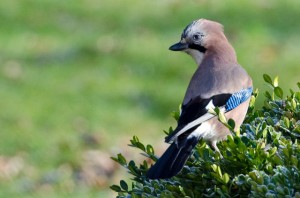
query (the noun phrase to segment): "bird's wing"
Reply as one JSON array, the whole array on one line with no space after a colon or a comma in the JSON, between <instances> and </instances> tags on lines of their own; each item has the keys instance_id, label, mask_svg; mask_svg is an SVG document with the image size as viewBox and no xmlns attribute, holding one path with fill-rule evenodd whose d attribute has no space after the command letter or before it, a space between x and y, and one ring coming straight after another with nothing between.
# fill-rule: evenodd
<instances>
[{"instance_id":1,"label":"bird's wing","mask_svg":"<svg viewBox=\"0 0 300 198\"><path fill-rule=\"evenodd\" d=\"M197 127L202 123L214 117L216 115L210 113L208 109L213 109L217 106L222 112L227 112L233 109L245 101L251 96L252 92L252 87L240 91L232 94L228 93L215 95L208 99L204 99L198 96L190 100L187 104L183 105L181 109L181 113L179 118L177 128L170 134L166 137L165 142L172 142L177 137L186 132L188 132Z\"/></svg>"}]
</instances>

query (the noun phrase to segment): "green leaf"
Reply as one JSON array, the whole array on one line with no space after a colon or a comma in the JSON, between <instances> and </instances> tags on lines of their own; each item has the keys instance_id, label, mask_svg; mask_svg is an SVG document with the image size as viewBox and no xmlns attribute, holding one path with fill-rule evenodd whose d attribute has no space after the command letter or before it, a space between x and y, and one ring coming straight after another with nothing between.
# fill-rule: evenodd
<instances>
[{"instance_id":1,"label":"green leaf","mask_svg":"<svg viewBox=\"0 0 300 198\"><path fill-rule=\"evenodd\" d=\"M230 126L232 130L235 128L235 121L234 120L230 118L228 121L228 125Z\"/></svg>"},{"instance_id":2,"label":"green leaf","mask_svg":"<svg viewBox=\"0 0 300 198\"><path fill-rule=\"evenodd\" d=\"M255 96L251 96L250 103L251 104L248 106L253 107L255 106L256 97Z\"/></svg>"},{"instance_id":3,"label":"green leaf","mask_svg":"<svg viewBox=\"0 0 300 198\"><path fill-rule=\"evenodd\" d=\"M300 82L297 83L298 87L299 89L300 87Z\"/></svg>"},{"instance_id":4,"label":"green leaf","mask_svg":"<svg viewBox=\"0 0 300 198\"><path fill-rule=\"evenodd\" d=\"M143 188L144 192L147 193L151 193L152 192L151 189L152 188L150 188L146 186L146 187Z\"/></svg>"},{"instance_id":5,"label":"green leaf","mask_svg":"<svg viewBox=\"0 0 300 198\"><path fill-rule=\"evenodd\" d=\"M128 164L128 166L135 167L135 162L132 160L130 160Z\"/></svg>"},{"instance_id":6,"label":"green leaf","mask_svg":"<svg viewBox=\"0 0 300 198\"><path fill-rule=\"evenodd\" d=\"M264 81L273 86L272 80L270 76L266 74L263 74Z\"/></svg>"},{"instance_id":7,"label":"green leaf","mask_svg":"<svg viewBox=\"0 0 300 198\"><path fill-rule=\"evenodd\" d=\"M230 178L228 174L226 172L223 176L223 180L226 185L229 181L230 179Z\"/></svg>"},{"instance_id":8,"label":"green leaf","mask_svg":"<svg viewBox=\"0 0 300 198\"><path fill-rule=\"evenodd\" d=\"M146 149L147 153L148 154L152 154L153 155L154 154L154 150L152 146L153 145L147 145Z\"/></svg>"},{"instance_id":9,"label":"green leaf","mask_svg":"<svg viewBox=\"0 0 300 198\"><path fill-rule=\"evenodd\" d=\"M271 95L267 90L264 95L268 98L266 99L272 100L272 96Z\"/></svg>"},{"instance_id":10,"label":"green leaf","mask_svg":"<svg viewBox=\"0 0 300 198\"><path fill-rule=\"evenodd\" d=\"M238 176L235 182L237 185L244 185L242 184L246 183L246 177L243 175L238 175Z\"/></svg>"},{"instance_id":11,"label":"green leaf","mask_svg":"<svg viewBox=\"0 0 300 198\"><path fill-rule=\"evenodd\" d=\"M275 95L280 98L282 99L283 97L283 90L279 87L275 87L274 90Z\"/></svg>"},{"instance_id":12,"label":"green leaf","mask_svg":"<svg viewBox=\"0 0 300 198\"><path fill-rule=\"evenodd\" d=\"M220 111L218 115L220 121L224 124L228 123L227 122L226 118L224 113Z\"/></svg>"},{"instance_id":13,"label":"green leaf","mask_svg":"<svg viewBox=\"0 0 300 198\"><path fill-rule=\"evenodd\" d=\"M121 153L120 152L117 156L117 158L112 157L111 159L112 159L120 164L124 166L125 165L127 164L126 159L125 160L124 155L123 157Z\"/></svg>"},{"instance_id":14,"label":"green leaf","mask_svg":"<svg viewBox=\"0 0 300 198\"><path fill-rule=\"evenodd\" d=\"M273 85L275 86L273 87L278 87L278 77L277 75L274 79Z\"/></svg>"},{"instance_id":15,"label":"green leaf","mask_svg":"<svg viewBox=\"0 0 300 198\"><path fill-rule=\"evenodd\" d=\"M269 153L271 156L275 154L277 150L277 147L273 147L270 151Z\"/></svg>"},{"instance_id":16,"label":"green leaf","mask_svg":"<svg viewBox=\"0 0 300 198\"><path fill-rule=\"evenodd\" d=\"M131 174L136 175L136 176L139 175L140 172L139 171L135 165L135 163L132 159L128 164L128 167L127 167Z\"/></svg>"},{"instance_id":17,"label":"green leaf","mask_svg":"<svg viewBox=\"0 0 300 198\"><path fill-rule=\"evenodd\" d=\"M121 192L122 191L120 187L116 185L114 185L110 186L111 189L117 192Z\"/></svg>"},{"instance_id":18,"label":"green leaf","mask_svg":"<svg viewBox=\"0 0 300 198\"><path fill-rule=\"evenodd\" d=\"M290 122L288 118L286 117L284 117L284 124L288 129L290 126Z\"/></svg>"},{"instance_id":19,"label":"green leaf","mask_svg":"<svg viewBox=\"0 0 300 198\"><path fill-rule=\"evenodd\" d=\"M139 142L139 140L137 136L133 136L133 141L135 142Z\"/></svg>"},{"instance_id":20,"label":"green leaf","mask_svg":"<svg viewBox=\"0 0 300 198\"><path fill-rule=\"evenodd\" d=\"M220 113L220 109L217 107L216 107L213 109L216 115L219 115Z\"/></svg>"},{"instance_id":21,"label":"green leaf","mask_svg":"<svg viewBox=\"0 0 300 198\"><path fill-rule=\"evenodd\" d=\"M123 180L121 180L120 183L121 188L125 190L126 191L128 191L128 187L127 183Z\"/></svg>"},{"instance_id":22,"label":"green leaf","mask_svg":"<svg viewBox=\"0 0 300 198\"><path fill-rule=\"evenodd\" d=\"M292 99L291 101L291 105L293 109L296 109L297 108L297 104L295 100L296 99Z\"/></svg>"},{"instance_id":23,"label":"green leaf","mask_svg":"<svg viewBox=\"0 0 300 198\"><path fill-rule=\"evenodd\" d=\"M262 137L265 138L267 137L268 131L269 130L265 129L262 131ZM269 120L272 120L268 122L272 122L271 121L273 122L273 120L271 119Z\"/></svg>"},{"instance_id":24,"label":"green leaf","mask_svg":"<svg viewBox=\"0 0 300 198\"><path fill-rule=\"evenodd\" d=\"M186 194L183 187L181 186L179 186L179 189L181 193L185 196Z\"/></svg>"},{"instance_id":25,"label":"green leaf","mask_svg":"<svg viewBox=\"0 0 300 198\"><path fill-rule=\"evenodd\" d=\"M293 165L297 167L298 165L298 161L300 161L296 158L298 157L292 156L291 159L291 163L292 161Z\"/></svg>"},{"instance_id":26,"label":"green leaf","mask_svg":"<svg viewBox=\"0 0 300 198\"><path fill-rule=\"evenodd\" d=\"M136 142L136 145L134 145L143 151L145 151L145 146L140 142Z\"/></svg>"},{"instance_id":27,"label":"green leaf","mask_svg":"<svg viewBox=\"0 0 300 198\"><path fill-rule=\"evenodd\" d=\"M217 166L217 172L220 177L221 178L222 178L222 174L220 166Z\"/></svg>"},{"instance_id":28,"label":"green leaf","mask_svg":"<svg viewBox=\"0 0 300 198\"><path fill-rule=\"evenodd\" d=\"M271 126L275 124L275 122L273 121L276 121L271 118L272 117L268 117L266 118L267 124L271 125ZM267 134L266 132L265 134ZM266 137L265 135L264 137Z\"/></svg>"},{"instance_id":29,"label":"green leaf","mask_svg":"<svg viewBox=\"0 0 300 198\"><path fill-rule=\"evenodd\" d=\"M218 166L215 164L211 165L211 166L214 172L218 172L217 171Z\"/></svg>"},{"instance_id":30,"label":"green leaf","mask_svg":"<svg viewBox=\"0 0 300 198\"><path fill-rule=\"evenodd\" d=\"M118 159L115 157L111 157L112 160L118 163Z\"/></svg>"},{"instance_id":31,"label":"green leaf","mask_svg":"<svg viewBox=\"0 0 300 198\"><path fill-rule=\"evenodd\" d=\"M172 118L173 117L177 122L180 116L180 112L178 111L173 111L171 114Z\"/></svg>"}]
</instances>

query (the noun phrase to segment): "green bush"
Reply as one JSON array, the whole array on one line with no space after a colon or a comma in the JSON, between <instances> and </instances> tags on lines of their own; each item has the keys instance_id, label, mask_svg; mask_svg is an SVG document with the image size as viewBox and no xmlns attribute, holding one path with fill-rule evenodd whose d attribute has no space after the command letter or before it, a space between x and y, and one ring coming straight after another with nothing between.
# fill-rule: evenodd
<instances>
[{"instance_id":1,"label":"green bush","mask_svg":"<svg viewBox=\"0 0 300 198\"><path fill-rule=\"evenodd\" d=\"M300 92L291 90L289 95L284 98L282 89L278 85L278 80L277 76L273 81L269 76L265 74L264 79L272 91L264 93L266 99L262 108L258 109L254 108L255 100L258 94L257 91L253 94L248 113L244 123L239 132L232 132L233 136L229 136L227 140L219 143L220 153L212 151L202 140L196 147L193 154L188 160L182 171L176 176L169 179L155 180L149 180L145 176L149 166L146 160L141 165L136 165L134 161L128 161L120 154L111 158L127 169L130 174L133 175L131 187L123 180L120 181L120 185L114 185L110 188L118 193L118 197L300 197L300 145L299 141L300 133ZM138 138L134 135L130 146L140 149L146 157L156 162L157 158L152 146L141 143ZM228 121L224 120L220 114L218 118L230 128L235 124L232 120ZM300 81L297 86L300 88ZM175 112L174 117L178 115Z\"/></svg>"}]
</instances>

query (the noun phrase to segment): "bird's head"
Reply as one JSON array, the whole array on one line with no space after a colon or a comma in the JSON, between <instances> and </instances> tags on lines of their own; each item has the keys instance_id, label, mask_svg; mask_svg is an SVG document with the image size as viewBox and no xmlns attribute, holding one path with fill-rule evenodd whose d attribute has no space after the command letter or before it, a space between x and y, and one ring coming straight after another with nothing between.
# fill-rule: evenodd
<instances>
[{"instance_id":1,"label":"bird's head","mask_svg":"<svg viewBox=\"0 0 300 198\"><path fill-rule=\"evenodd\" d=\"M204 19L200 19L194 21L187 26L183 31L182 35L181 36L181 40L177 43L171 46L169 49L173 51L183 51L190 55L191 55L198 65L202 62L203 57L207 50L209 50L211 46L215 43L219 41L217 40L223 39L227 40L223 32L223 26L219 23L212 21Z\"/></svg>"}]
</instances>

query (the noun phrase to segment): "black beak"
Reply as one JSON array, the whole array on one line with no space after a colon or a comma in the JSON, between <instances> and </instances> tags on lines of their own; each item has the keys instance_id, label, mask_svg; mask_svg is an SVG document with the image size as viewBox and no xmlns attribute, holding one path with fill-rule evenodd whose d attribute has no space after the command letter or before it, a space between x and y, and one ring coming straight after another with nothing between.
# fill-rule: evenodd
<instances>
[{"instance_id":1,"label":"black beak","mask_svg":"<svg viewBox=\"0 0 300 198\"><path fill-rule=\"evenodd\" d=\"M169 47L169 50L176 51L182 51L188 48L188 44L179 42Z\"/></svg>"}]
</instances>

